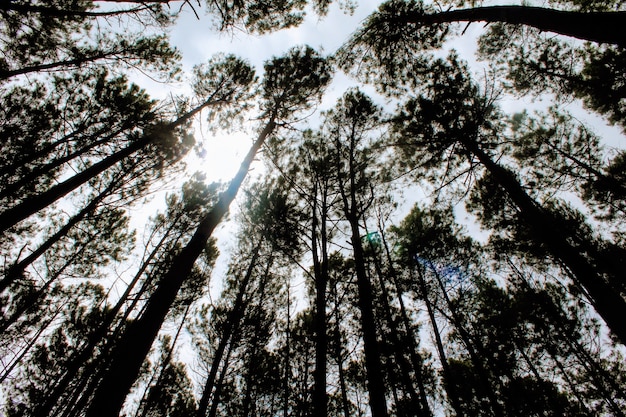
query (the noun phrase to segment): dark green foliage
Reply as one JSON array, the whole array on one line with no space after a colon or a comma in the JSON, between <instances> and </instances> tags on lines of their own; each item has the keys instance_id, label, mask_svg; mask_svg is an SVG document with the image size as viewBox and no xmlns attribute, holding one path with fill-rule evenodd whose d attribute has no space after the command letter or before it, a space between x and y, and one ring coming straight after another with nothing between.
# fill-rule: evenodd
<instances>
[{"instance_id":1,"label":"dark green foliage","mask_svg":"<svg viewBox=\"0 0 626 417\"><path fill-rule=\"evenodd\" d=\"M206 0L207 8L214 16L215 22L220 30L230 30L244 28L249 31L261 34L296 26L302 23L306 15L308 5L319 16L324 16L333 0L283 0L268 2L261 0L236 1L214 0ZM348 13L355 7L355 3L349 0L339 2Z\"/></svg>"},{"instance_id":2,"label":"dark green foliage","mask_svg":"<svg viewBox=\"0 0 626 417\"><path fill-rule=\"evenodd\" d=\"M495 24L480 38L479 52L480 58L492 60L509 81L504 85L519 94L540 95L551 92L560 100L580 99L587 108L604 116L612 123L620 125L623 129L626 122L623 100L626 95L623 78L625 70L624 51L621 47L592 45L576 46L554 38L542 36L539 32L531 29Z\"/></svg>"},{"instance_id":3,"label":"dark green foliage","mask_svg":"<svg viewBox=\"0 0 626 417\"><path fill-rule=\"evenodd\" d=\"M347 71L354 70L356 76L373 83L386 92L407 91L401 87L429 71L426 65L430 58L426 50L440 48L448 32L448 25L424 25L408 22L411 16L434 12L432 6L425 6L422 1L407 1L396 0L383 3L375 13L368 17L361 28L357 30L338 52L336 58L340 67Z\"/></svg>"},{"instance_id":4,"label":"dark green foliage","mask_svg":"<svg viewBox=\"0 0 626 417\"><path fill-rule=\"evenodd\" d=\"M186 366L182 363L174 361L171 354L172 347L170 337L166 337L161 340L160 371L154 385L152 385L148 388L146 397L142 404L140 409L142 417L158 417L162 416L173 417L184 417L190 415L195 409L195 401L193 395L192 384L187 373Z\"/></svg>"}]
</instances>

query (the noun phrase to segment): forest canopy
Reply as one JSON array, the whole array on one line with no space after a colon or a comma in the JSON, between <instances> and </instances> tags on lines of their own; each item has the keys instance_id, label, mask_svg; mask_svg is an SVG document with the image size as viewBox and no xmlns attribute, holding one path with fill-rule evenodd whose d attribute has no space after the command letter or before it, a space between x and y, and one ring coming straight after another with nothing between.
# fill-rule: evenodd
<instances>
[{"instance_id":1,"label":"forest canopy","mask_svg":"<svg viewBox=\"0 0 626 417\"><path fill-rule=\"evenodd\" d=\"M0 4L0 411L5 416L117 417L314 416L432 417L626 416L626 146L626 2L619 0L555 0L531 2L390 0L378 3L360 23L350 17L369 2L317 0L52 0L9 0ZM247 138L231 179L219 181L208 174L206 155L222 160L220 144L235 136ZM214 55L193 46L197 37L225 48ZM311 29L329 19L336 28L313 37ZM348 30L341 44L328 42Z\"/></svg>"}]
</instances>

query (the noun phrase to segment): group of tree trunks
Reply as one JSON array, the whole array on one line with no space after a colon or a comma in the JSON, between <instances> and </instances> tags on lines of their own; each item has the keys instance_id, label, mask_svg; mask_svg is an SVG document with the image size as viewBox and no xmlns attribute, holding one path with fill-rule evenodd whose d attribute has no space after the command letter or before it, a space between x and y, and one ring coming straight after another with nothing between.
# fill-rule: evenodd
<instances>
[{"instance_id":1,"label":"group of tree trunks","mask_svg":"<svg viewBox=\"0 0 626 417\"><path fill-rule=\"evenodd\" d=\"M624 130L626 126L625 6L620 0L552 1L553 7L452 5L443 10L417 0L384 2L332 57L325 57L306 45L267 60L261 74L237 56L221 54L193 68L190 96L157 101L126 79L125 71L141 71L166 81L180 76L180 53L168 43L166 32L182 9L196 14L205 7L219 30L245 29L258 35L301 24L308 9L325 16L331 1L222 1L10 0L0 6L0 236L0 397L7 416L276 416L551 416L626 415L625 363L622 354L626 342L625 153L609 149L592 130L558 107L574 100ZM183 160L191 152L211 152L195 142L193 121L204 116L213 129L237 129L246 122L253 144L229 184L208 183L202 173L187 176ZM479 56L492 64L495 89L480 83L455 51L436 57L432 50L448 44L458 23L485 22L489 25L479 40ZM348 89L314 127L303 127L302 119L311 114L338 69L376 87L396 108L386 111L356 86ZM213 235L236 201L240 202L228 268L221 277L210 277L219 253ZM550 94L554 105L544 112L505 114L498 106L498 91L520 95ZM138 206L169 182L182 188L166 195L164 209L149 218L140 234L130 228ZM465 211L474 217L487 237L478 241L454 220ZM268 172L253 182L247 180L252 164L262 156ZM208 289L221 278L219 299Z\"/></svg>"}]
</instances>

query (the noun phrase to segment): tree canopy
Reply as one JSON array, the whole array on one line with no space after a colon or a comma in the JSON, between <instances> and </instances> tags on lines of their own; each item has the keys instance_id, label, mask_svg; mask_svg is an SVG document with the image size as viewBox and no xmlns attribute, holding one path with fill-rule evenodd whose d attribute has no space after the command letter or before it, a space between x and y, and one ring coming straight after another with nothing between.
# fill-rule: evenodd
<instances>
[{"instance_id":1,"label":"tree canopy","mask_svg":"<svg viewBox=\"0 0 626 417\"><path fill-rule=\"evenodd\" d=\"M620 0L555 0L509 5L496 2L399 0L375 2L377 9L352 27L341 27L363 5L353 1L9 0L0 5L0 411L7 416L119 417L314 416L433 417L626 416L626 208L626 115L625 2ZM228 180L208 176L207 154L219 161L222 142L246 140ZM330 33L312 34L325 18L352 34L328 51ZM225 49L209 57L195 42L199 34ZM264 54L283 40L290 42L280 52ZM241 51L232 46L239 37L250 43Z\"/></svg>"}]
</instances>

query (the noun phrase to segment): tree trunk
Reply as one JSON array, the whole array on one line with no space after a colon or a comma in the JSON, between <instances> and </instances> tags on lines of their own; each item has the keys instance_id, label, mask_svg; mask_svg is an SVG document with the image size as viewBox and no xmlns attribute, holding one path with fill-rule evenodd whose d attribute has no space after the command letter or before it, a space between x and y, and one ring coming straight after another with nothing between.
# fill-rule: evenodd
<instances>
[{"instance_id":1,"label":"tree trunk","mask_svg":"<svg viewBox=\"0 0 626 417\"><path fill-rule=\"evenodd\" d=\"M50 415L54 405L60 401L61 397L72 380L78 375L79 371L92 356L94 351L97 346L105 337L116 317L129 297L132 291L152 261L156 256L180 218L176 217L172 222L166 232L148 256L143 262L140 268L135 275L116 304L107 312L103 321L88 339L88 343L79 349L75 357L65 368L65 373L50 393L35 411L34 415L44 417ZM120 319L122 323L126 321L130 312L137 301L137 297L130 308L126 310L122 318ZM89 374L95 373L95 362L91 362L85 371ZM142 288L141 293L145 288L145 284ZM112 336L112 340L117 337Z\"/></svg>"},{"instance_id":2,"label":"tree trunk","mask_svg":"<svg viewBox=\"0 0 626 417\"><path fill-rule=\"evenodd\" d=\"M0 213L0 233L6 232L6 230L58 200L129 156L145 147L157 139L154 135L147 134L147 135L129 145L125 148L107 157L65 181L54 186L46 191L23 200L20 204ZM209 99L190 111L186 113L174 121L162 127L161 131L172 132L176 128L184 124L203 109L213 103Z\"/></svg>"},{"instance_id":3,"label":"tree trunk","mask_svg":"<svg viewBox=\"0 0 626 417\"><path fill-rule=\"evenodd\" d=\"M207 380L204 385L203 392L197 408L197 417L205 417L207 410L211 394L215 386L215 379L226 348L229 344L231 337L237 330L246 308L246 304L244 301L244 297L248 289L248 285L252 277L258 258L260 245L257 245L253 253L245 275L240 284L232 309L228 315L228 320L223 331L217 348L214 354L211 366Z\"/></svg>"},{"instance_id":4,"label":"tree trunk","mask_svg":"<svg viewBox=\"0 0 626 417\"><path fill-rule=\"evenodd\" d=\"M99 385L86 415L88 417L117 417L121 409L126 396L139 373L142 364L179 290L191 271L196 260L200 256L213 232L224 216L242 184L257 153L276 125L274 117L271 117L243 161L239 170L226 190L212 209L201 222L191 240L174 259L171 266L148 301L145 312L140 319L131 324L123 336L113 356L107 373Z\"/></svg>"},{"instance_id":5,"label":"tree trunk","mask_svg":"<svg viewBox=\"0 0 626 417\"><path fill-rule=\"evenodd\" d=\"M415 333L412 326L404 303L402 290L398 279L398 275L395 269L387 241L385 237L383 224L379 222L380 228L381 238L387 261L389 265L389 272L395 287L400 309L402 321L407 335L411 343L409 348L409 352L414 371L417 379L422 409L427 416L432 416L433 414L428 401L422 368L424 361L418 351L418 347L415 343Z\"/></svg>"},{"instance_id":6,"label":"tree trunk","mask_svg":"<svg viewBox=\"0 0 626 417\"><path fill-rule=\"evenodd\" d=\"M209 411L208 417L217 417L217 411L223 386L223 382L227 372L230 358L234 347L234 341L229 344L229 347L224 360L218 381L215 387L215 391L213 396L213 400L211 403L211 407Z\"/></svg>"},{"instance_id":7,"label":"tree trunk","mask_svg":"<svg viewBox=\"0 0 626 417\"><path fill-rule=\"evenodd\" d=\"M551 32L593 42L614 44L626 48L626 34L623 29L626 25L626 12L582 12L557 10L539 7L519 6L511 6L495 6L453 10L430 14L415 13L404 18L407 23L423 24L430 25L440 23L448 23L464 21L469 22L483 21L488 23L499 22L510 24L518 24L530 26L545 32Z\"/></svg>"},{"instance_id":8,"label":"tree trunk","mask_svg":"<svg viewBox=\"0 0 626 417\"><path fill-rule=\"evenodd\" d=\"M431 270L433 274L452 317L451 322L465 345L470 357L472 363L481 382L482 387L489 400L495 415L499 417L503 417L507 414L498 401L498 395L492 384L499 385L499 378L490 378L489 372L484 363L489 360L489 356L482 347L482 344L471 335L468 329L464 326L462 318L453 304L439 273L431 265ZM508 375L510 380L513 376Z\"/></svg>"},{"instance_id":9,"label":"tree trunk","mask_svg":"<svg viewBox=\"0 0 626 417\"><path fill-rule=\"evenodd\" d=\"M78 213L71 218L64 226L51 236L34 251L25 258L10 267L5 277L0 280L0 293L2 293L5 289L22 276L26 268L30 265L62 238L76 225L81 221L89 214L94 211L103 200L112 193L118 183L119 179L117 179L107 186L105 190L100 193L86 206Z\"/></svg>"},{"instance_id":10,"label":"tree trunk","mask_svg":"<svg viewBox=\"0 0 626 417\"><path fill-rule=\"evenodd\" d=\"M50 173L64 164L85 154L92 149L98 146L106 143L126 129L119 129L119 130L104 137L96 141L90 143L65 156L53 160L43 165L36 168L20 177L18 181L4 186L0 192L0 199L8 198L14 193L18 192L22 188L32 183L33 181L42 176Z\"/></svg>"},{"instance_id":11,"label":"tree trunk","mask_svg":"<svg viewBox=\"0 0 626 417\"><path fill-rule=\"evenodd\" d=\"M336 281L334 286L335 320L335 359L337 363L340 392L341 392L342 406L344 417L350 417L349 400L348 400L346 383L345 378L345 372L343 368L343 357L341 352L342 348L341 341L340 319L338 306L339 298L337 292Z\"/></svg>"},{"instance_id":12,"label":"tree trunk","mask_svg":"<svg viewBox=\"0 0 626 417\"><path fill-rule=\"evenodd\" d=\"M327 395L326 391L327 377L327 351L328 347L326 321L326 290L328 279L328 263L326 225L327 209L326 205L327 187L322 188L321 205L318 219L317 201L318 185L316 180L313 193L312 221L311 244L314 268L315 290L315 315L314 319L315 339L315 355L314 388L312 395L313 417L327 417ZM318 225L320 230L321 261L318 252Z\"/></svg>"},{"instance_id":13,"label":"tree trunk","mask_svg":"<svg viewBox=\"0 0 626 417\"><path fill-rule=\"evenodd\" d=\"M0 214L0 233L4 232L11 227L48 206L97 176L111 167L149 144L151 141L151 137L146 137L134 142L125 148L111 155L65 181L60 183L41 193L27 198L17 205L5 211Z\"/></svg>"},{"instance_id":14,"label":"tree trunk","mask_svg":"<svg viewBox=\"0 0 626 417\"><path fill-rule=\"evenodd\" d=\"M377 254L374 254L373 261L382 294L382 306L385 318L390 331L387 336L394 350L394 353L405 390L408 392L412 407L415 411L415 415L424 416L433 416L429 409L424 409L419 397L415 390L410 373L411 365L405 357L405 351L406 346L402 344L398 335L399 331L398 327L391 314L390 296L384 281L382 268ZM420 373L420 369L415 369L414 372L419 377ZM414 349L414 346L409 346L410 351Z\"/></svg>"},{"instance_id":15,"label":"tree trunk","mask_svg":"<svg viewBox=\"0 0 626 417\"><path fill-rule=\"evenodd\" d=\"M285 371L284 380L284 392L283 413L283 417L288 417L289 413L290 387L290 340L291 336L290 329L291 331L290 308L290 283L288 280L286 291L287 291L286 304L287 309L286 314L285 356L284 373Z\"/></svg>"},{"instance_id":16,"label":"tree trunk","mask_svg":"<svg viewBox=\"0 0 626 417\"><path fill-rule=\"evenodd\" d=\"M525 191L511 172L497 164L473 141L464 141L463 144L468 151L478 158L481 163L488 170L492 177L506 192L519 209L523 218L534 233L535 238L539 243L543 244L549 253L564 264L573 274L575 283L587 297L609 328L622 344L626 344L626 301L605 281L603 276L589 262L584 255L584 248L577 248L568 242L562 231L558 227L558 222L553 215L543 210Z\"/></svg>"},{"instance_id":17,"label":"tree trunk","mask_svg":"<svg viewBox=\"0 0 626 417\"><path fill-rule=\"evenodd\" d=\"M462 408L459 395L456 389L456 383L450 370L446 352L445 351L436 319L433 307L429 296L425 278L424 278L421 265L417 265L419 287L423 297L423 300L426 305L434 336L439 357L443 372L443 376L448 397L457 417L464 417L463 408Z\"/></svg>"},{"instance_id":18,"label":"tree trunk","mask_svg":"<svg viewBox=\"0 0 626 417\"><path fill-rule=\"evenodd\" d=\"M367 373L367 384L370 400L370 407L373 417L388 417L386 404L385 391L385 387L380 359L380 355L379 348L376 336L376 325L373 310L373 289L366 272L365 265L364 253L360 236L358 222L356 218L349 219L351 230L351 239L357 279L358 297L358 302L361 318L361 323L364 345L365 361Z\"/></svg>"},{"instance_id":19,"label":"tree trunk","mask_svg":"<svg viewBox=\"0 0 626 417\"><path fill-rule=\"evenodd\" d=\"M40 337L44 332L56 319L62 310L63 306L58 308L43 325L41 325L39 329L35 335L29 340L27 344L22 350L19 354L14 357L12 362L8 366L4 367L2 376L0 374L0 384L4 383L4 380L8 378L15 367L20 364L24 357L28 354Z\"/></svg>"},{"instance_id":20,"label":"tree trunk","mask_svg":"<svg viewBox=\"0 0 626 417\"><path fill-rule=\"evenodd\" d=\"M57 9L59 8L22 4L17 4L13 3L9 0L6 4L0 4L0 10L19 12L23 14L30 13L36 13L42 15L42 18L55 17L81 17L85 18L96 17L109 17L135 13L145 10L149 10L149 6L140 6L129 9L98 12L82 10L77 10ZM144 3L152 3L147 1Z\"/></svg>"},{"instance_id":21,"label":"tree trunk","mask_svg":"<svg viewBox=\"0 0 626 417\"><path fill-rule=\"evenodd\" d=\"M166 357L163 360L159 369L154 388L157 388L162 382L163 378L172 358L175 346L186 321L187 316L190 310L192 304L190 303L186 307L176 332L170 348L168 349ZM153 397L151 390L151 385L154 380L156 375L156 370L147 384L139 403L135 417L146 417L150 407L151 398Z\"/></svg>"}]
</instances>

